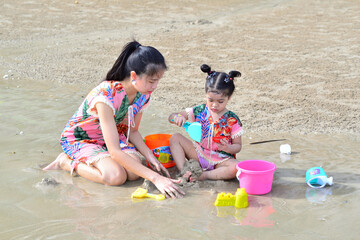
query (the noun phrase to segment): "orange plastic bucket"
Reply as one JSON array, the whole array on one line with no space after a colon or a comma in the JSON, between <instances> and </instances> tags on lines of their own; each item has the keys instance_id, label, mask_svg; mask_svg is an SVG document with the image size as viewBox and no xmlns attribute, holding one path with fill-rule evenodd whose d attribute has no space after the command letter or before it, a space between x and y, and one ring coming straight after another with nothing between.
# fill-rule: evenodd
<instances>
[{"instance_id":1,"label":"orange plastic bucket","mask_svg":"<svg viewBox=\"0 0 360 240\"><path fill-rule=\"evenodd\" d=\"M172 135L170 134L154 134L146 136L145 135L144 141L145 139L145 143L153 153L155 157L159 160L165 168L169 168L175 166L175 162L173 160L170 150L169 145L169 141ZM147 165L149 166L149 164L147 161Z\"/></svg>"}]
</instances>

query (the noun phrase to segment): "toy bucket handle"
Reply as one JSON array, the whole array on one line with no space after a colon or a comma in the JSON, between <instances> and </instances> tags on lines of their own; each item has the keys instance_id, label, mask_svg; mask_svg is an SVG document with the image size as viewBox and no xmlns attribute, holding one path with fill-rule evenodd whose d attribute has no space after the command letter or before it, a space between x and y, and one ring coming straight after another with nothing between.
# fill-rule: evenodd
<instances>
[{"instance_id":1,"label":"toy bucket handle","mask_svg":"<svg viewBox=\"0 0 360 240\"><path fill-rule=\"evenodd\" d=\"M236 174L237 179L239 179L240 173L241 175L241 170L239 168Z\"/></svg>"}]
</instances>

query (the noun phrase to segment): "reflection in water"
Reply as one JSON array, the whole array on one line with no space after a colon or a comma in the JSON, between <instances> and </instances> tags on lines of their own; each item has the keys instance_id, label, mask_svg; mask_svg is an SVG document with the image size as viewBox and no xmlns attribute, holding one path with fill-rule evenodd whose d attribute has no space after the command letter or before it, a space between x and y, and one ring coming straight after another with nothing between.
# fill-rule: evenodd
<instances>
[{"instance_id":1,"label":"reflection in water","mask_svg":"<svg viewBox=\"0 0 360 240\"><path fill-rule=\"evenodd\" d=\"M233 216L235 219L235 225L243 226L248 225L254 227L270 227L274 225L274 221L268 219L271 214L275 213L275 209L273 207L271 198L267 197L253 196L249 196L249 206L246 208L236 208L231 206L221 207L216 207L217 211L217 217L224 217Z\"/></svg>"},{"instance_id":2,"label":"reflection in water","mask_svg":"<svg viewBox=\"0 0 360 240\"><path fill-rule=\"evenodd\" d=\"M286 163L284 162L291 160L291 155L289 154L280 153L280 158L282 163Z\"/></svg>"},{"instance_id":3,"label":"reflection in water","mask_svg":"<svg viewBox=\"0 0 360 240\"><path fill-rule=\"evenodd\" d=\"M308 201L314 203L322 203L326 201L328 195L331 196L332 194L332 189L331 187L319 188L312 188L308 187L305 195Z\"/></svg>"}]
</instances>

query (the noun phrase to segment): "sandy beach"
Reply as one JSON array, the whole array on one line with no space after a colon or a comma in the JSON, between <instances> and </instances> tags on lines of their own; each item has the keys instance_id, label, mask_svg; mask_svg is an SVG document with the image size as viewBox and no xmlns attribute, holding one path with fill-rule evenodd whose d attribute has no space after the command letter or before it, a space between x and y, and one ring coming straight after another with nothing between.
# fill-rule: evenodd
<instances>
[{"instance_id":1,"label":"sandy beach","mask_svg":"<svg viewBox=\"0 0 360 240\"><path fill-rule=\"evenodd\" d=\"M119 54L123 45L134 38L143 44L157 47L166 57L169 68L153 97L153 101L169 112L195 105L204 101L204 75L199 68L202 63L210 64L215 70L228 72L233 69L242 71L242 77L236 81L236 91L229 106L242 120L246 130L252 132L333 133L359 133L360 105L360 29L359 4L353 1L285 1L280 0L266 1L192 1L149 1L142 3L130 1L69 1L28 1L23 4L19 1L5 1L1 21L1 69L4 75L11 69L12 77L33 79L53 84L64 84L68 87L79 87L85 94L103 78Z\"/></svg>"},{"instance_id":2,"label":"sandy beach","mask_svg":"<svg viewBox=\"0 0 360 240\"><path fill-rule=\"evenodd\" d=\"M360 153L360 2L352 0L327 1L323 0L233 0L137 1L93 0L35 1L3 0L0 18L0 118L2 122L0 152L1 165L0 239L256 239L306 239L342 239L358 239L360 176L358 161ZM40 167L54 160L61 150L58 141L61 131L86 94L102 80L120 53L123 45L133 39L159 49L165 57L169 68L152 97L150 108L144 115L140 130L143 136L157 132L173 133L180 130L167 122L167 114L204 102L205 74L200 71L200 64L207 63L216 71L239 70L243 77L236 79L236 90L227 107L239 116L244 126L243 149L237 156L239 161L256 158L274 162L277 166L271 193L261 196L250 196L248 209L215 208L213 203L218 192L234 192L239 185L237 180L201 183L187 190L186 198L174 200L133 202L129 196L143 181L129 182L120 187L109 187L93 183L79 177L73 177L64 171L42 171ZM306 186L305 171L313 166L322 166L329 176L334 176L334 185L317 191ZM294 153L285 157L278 152L281 143L290 143ZM43 178L53 179L58 183L53 186L43 185ZM284 139L259 145L250 143L270 139Z\"/></svg>"}]
</instances>

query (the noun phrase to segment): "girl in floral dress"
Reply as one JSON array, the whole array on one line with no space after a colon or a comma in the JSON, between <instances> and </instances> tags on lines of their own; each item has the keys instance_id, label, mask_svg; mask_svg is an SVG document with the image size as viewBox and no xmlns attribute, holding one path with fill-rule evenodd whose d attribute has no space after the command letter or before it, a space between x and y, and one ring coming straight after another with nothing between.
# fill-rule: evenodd
<instances>
[{"instance_id":1,"label":"girl in floral dress","mask_svg":"<svg viewBox=\"0 0 360 240\"><path fill-rule=\"evenodd\" d=\"M156 88L159 81L167 68L164 58L160 52L151 46L143 46L135 40L125 45L121 54L107 74L106 78L88 94L83 102L67 124L61 135L60 143L64 152L59 155L56 160L43 169L45 170L56 169L63 169L71 173L75 172L81 176L95 182L111 185L120 185L129 180L136 180L140 176L152 182L164 194L171 198L180 197L185 193L177 187L175 180L171 179L169 173L155 157L150 149L146 146L138 129L143 112L149 104L151 94ZM150 169L141 164L140 153L144 156L156 171ZM167 177L163 176L163 172Z\"/></svg>"},{"instance_id":2,"label":"girl in floral dress","mask_svg":"<svg viewBox=\"0 0 360 240\"><path fill-rule=\"evenodd\" d=\"M178 133L173 135L170 141L170 147L171 153L177 167L180 171L183 169L186 159L193 159L198 160L204 171L197 180L202 180L209 179L213 180L226 179L233 179L236 175L236 167L237 161L234 156L241 151L242 144L241 137L243 133L242 124L236 114L226 108L227 103L230 99L235 87L233 82L235 77L240 77L241 73L237 71L232 71L228 73L212 71L209 65L203 64L200 70L208 74L205 85L206 99L206 104L199 105L192 108L188 108L181 112L173 113L169 116L169 122L176 125L181 126L188 120L190 122L197 122L201 123L202 131L202 135L200 143L190 141L189 139ZM190 181L195 180L190 171L185 175Z\"/></svg>"}]
</instances>

